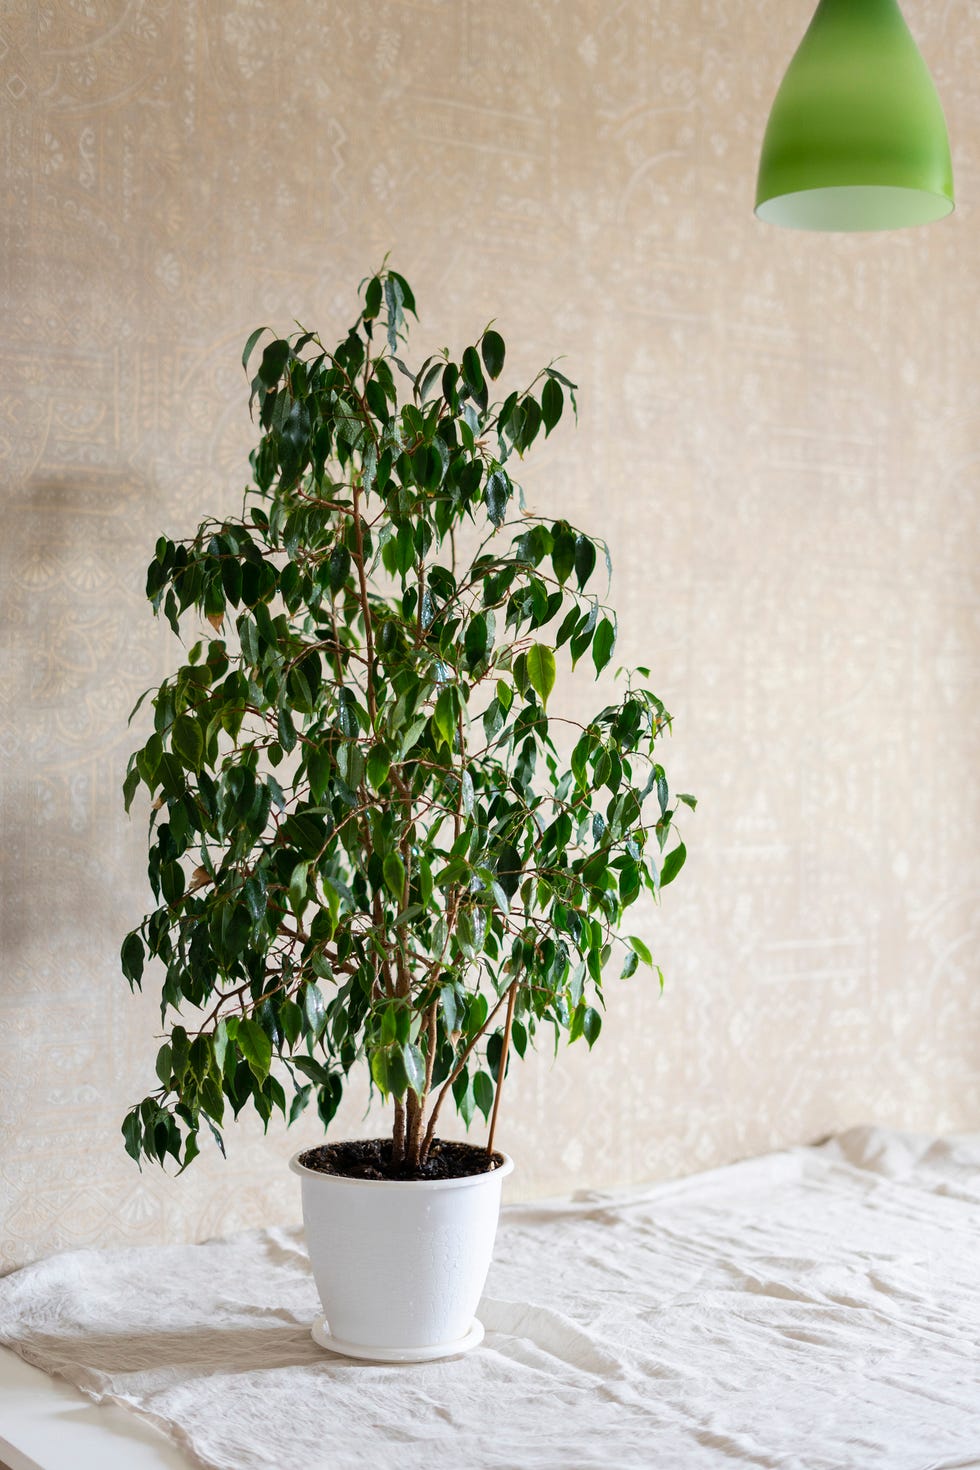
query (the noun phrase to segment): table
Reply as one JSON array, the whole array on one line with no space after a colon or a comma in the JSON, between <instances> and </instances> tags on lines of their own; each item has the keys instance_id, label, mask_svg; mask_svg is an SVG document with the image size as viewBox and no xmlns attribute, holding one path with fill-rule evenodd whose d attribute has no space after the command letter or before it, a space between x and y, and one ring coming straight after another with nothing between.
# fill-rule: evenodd
<instances>
[{"instance_id":1,"label":"table","mask_svg":"<svg viewBox=\"0 0 980 1470\"><path fill-rule=\"evenodd\" d=\"M818 1147L790 1149L626 1195L579 1193L574 1198L506 1208L480 1314L488 1332L484 1346L465 1358L404 1368L356 1363L317 1350L308 1331L319 1308L299 1230L269 1229L195 1246L66 1253L0 1280L0 1342L84 1385L91 1396L127 1401L96 1455L99 1470L134 1470L140 1416L151 1417L211 1470L459 1470L747 1470L969 1470L980 1465L980 1135L935 1138L857 1127ZM31 1432L55 1434L34 1458L43 1470L62 1470L60 1434L88 1432L94 1415L62 1400ZM73 1444L71 1470L83 1466Z\"/></svg>"}]
</instances>

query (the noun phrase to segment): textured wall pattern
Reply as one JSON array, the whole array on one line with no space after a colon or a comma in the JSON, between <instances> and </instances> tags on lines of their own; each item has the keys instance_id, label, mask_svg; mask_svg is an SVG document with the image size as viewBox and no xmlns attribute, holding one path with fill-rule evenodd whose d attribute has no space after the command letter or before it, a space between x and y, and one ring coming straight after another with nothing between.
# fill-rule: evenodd
<instances>
[{"instance_id":1,"label":"textured wall pattern","mask_svg":"<svg viewBox=\"0 0 980 1470\"><path fill-rule=\"evenodd\" d=\"M510 344L513 377L560 352L581 385L582 419L532 456L524 477L533 502L609 535L625 659L645 663L678 721L669 760L676 784L700 794L686 874L644 929L669 978L663 999L641 978L609 988L610 1013L597 1052L537 1058L508 1084L501 1137L520 1162L514 1195L681 1173L865 1120L923 1128L975 1127L980 1116L980 991L976 983L977 494L980 406L977 370L980 8L969 0L908 0L907 13L940 87L953 133L960 211L921 232L843 239L775 232L750 217L755 160L771 94L811 11L803 0L381 0L9 0L0 13L0 559L0 1259L7 1267L65 1245L196 1237L299 1215L283 1157L316 1132L232 1130L229 1163L207 1153L181 1181L138 1172L121 1150L119 1118L153 1072L155 1001L131 999L117 969L118 941L147 903L142 822L125 820L120 799L130 705L173 656L141 597L144 564L160 529L180 535L239 496L250 436L238 350L253 324L343 326L356 282L390 249L420 299L420 346L463 345L494 315ZM351 1098L342 1125L361 1131L363 1098Z\"/></svg>"}]
</instances>

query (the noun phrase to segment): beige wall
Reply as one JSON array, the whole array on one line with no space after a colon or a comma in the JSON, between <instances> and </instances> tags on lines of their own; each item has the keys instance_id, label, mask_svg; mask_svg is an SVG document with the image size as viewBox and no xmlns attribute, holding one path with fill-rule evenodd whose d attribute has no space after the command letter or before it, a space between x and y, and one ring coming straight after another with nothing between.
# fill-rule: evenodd
<instances>
[{"instance_id":1,"label":"beige wall","mask_svg":"<svg viewBox=\"0 0 980 1470\"><path fill-rule=\"evenodd\" d=\"M530 1194L686 1172L867 1119L931 1130L977 1126L980 1106L980 990L975 976L978 391L979 8L968 0L908 0L907 15L938 80L953 134L960 207L951 221L916 232L847 240L764 229L750 215L755 160L769 100L810 11L810 0L200 0L17 0L0 11L0 477L0 743L3 795L0 859L0 1258L8 1266L62 1246L200 1236L299 1214L283 1157L314 1133L231 1129L228 1164L208 1152L181 1181L136 1171L120 1147L119 1118L151 1078L155 1003L131 999L116 965L119 940L146 905L141 822L124 818L119 795L131 703L173 655L140 596L143 568L158 531L180 534L241 491L250 432L238 351L253 324L344 326L358 279L390 249L420 299L420 345L466 344L493 314L510 342L513 373L563 351L581 387L582 420L532 456L524 476L534 502L609 534L626 657L648 664L677 721L669 762L679 785L701 795L685 877L643 926L669 976L662 1000L644 979L610 987L608 1026L591 1061L580 1049L526 1066L504 1100L503 1140L520 1162L514 1190ZM366 1127L352 1100L344 1125Z\"/></svg>"}]
</instances>

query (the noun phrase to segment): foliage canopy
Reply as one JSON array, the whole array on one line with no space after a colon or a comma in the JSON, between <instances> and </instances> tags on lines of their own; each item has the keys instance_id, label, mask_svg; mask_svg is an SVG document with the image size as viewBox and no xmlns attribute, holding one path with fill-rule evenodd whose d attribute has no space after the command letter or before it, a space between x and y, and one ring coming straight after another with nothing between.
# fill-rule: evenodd
<instances>
[{"instance_id":1,"label":"foliage canopy","mask_svg":"<svg viewBox=\"0 0 980 1470\"><path fill-rule=\"evenodd\" d=\"M204 521L191 539L159 538L147 575L146 596L179 635L190 620L208 630L152 696L154 730L131 758L124 787L127 810L141 784L150 794L148 877L158 906L122 942L122 968L131 986L141 985L148 955L162 964L161 1012L167 1035L155 1063L159 1088L129 1112L122 1129L131 1156L190 1163L204 1123L220 1142L225 1116L251 1104L266 1123L277 1108L292 1122L313 1101L328 1126L352 1067L366 1061L374 1087L394 1103L393 1156L412 1168L425 1160L447 1097L466 1121L493 1113L510 1051L523 1055L545 1025L593 1045L601 1029L602 982L625 912L645 890L656 898L686 858L674 824L677 806L654 747L671 721L640 670L626 676L623 695L556 744L557 718L548 712L560 662L588 661L597 677L613 659L617 618L594 591L609 569L604 545L566 523L527 515L511 467L575 405L575 385L551 364L527 388L493 400L507 349L492 325L454 362L445 351L410 369L400 356L416 301L404 277L386 267L362 284L358 319L332 351L311 331L265 343L250 388L261 431L241 517ZM619 940L624 977L653 961L642 939ZM258 330L244 347L246 373L266 329Z\"/></svg>"}]
</instances>

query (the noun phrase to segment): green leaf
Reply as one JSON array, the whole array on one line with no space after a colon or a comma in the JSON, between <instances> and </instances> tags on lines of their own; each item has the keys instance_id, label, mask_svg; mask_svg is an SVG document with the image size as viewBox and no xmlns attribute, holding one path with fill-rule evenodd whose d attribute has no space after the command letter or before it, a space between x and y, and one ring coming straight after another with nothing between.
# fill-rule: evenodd
<instances>
[{"instance_id":1,"label":"green leaf","mask_svg":"<svg viewBox=\"0 0 980 1470\"><path fill-rule=\"evenodd\" d=\"M494 380L499 377L504 365L505 357L505 342L497 330L489 329L482 338L481 349L484 364L489 377Z\"/></svg>"},{"instance_id":2,"label":"green leaf","mask_svg":"<svg viewBox=\"0 0 980 1470\"><path fill-rule=\"evenodd\" d=\"M290 752L295 748L298 738L290 712L284 702L278 709L277 718L277 730L279 743L286 752Z\"/></svg>"},{"instance_id":3,"label":"green leaf","mask_svg":"<svg viewBox=\"0 0 980 1470\"><path fill-rule=\"evenodd\" d=\"M620 978L625 979L630 978L637 970L639 961L638 956L632 949L626 956L624 962Z\"/></svg>"},{"instance_id":4,"label":"green leaf","mask_svg":"<svg viewBox=\"0 0 980 1470\"><path fill-rule=\"evenodd\" d=\"M476 1105L487 1119L493 1106L494 1092L494 1084L489 1074L481 1070L477 1072L473 1078L473 1094Z\"/></svg>"},{"instance_id":5,"label":"green leaf","mask_svg":"<svg viewBox=\"0 0 980 1470\"><path fill-rule=\"evenodd\" d=\"M546 645L534 643L526 654L526 670L528 681L545 705L555 684L556 676L556 663L553 651Z\"/></svg>"},{"instance_id":6,"label":"green leaf","mask_svg":"<svg viewBox=\"0 0 980 1470\"><path fill-rule=\"evenodd\" d=\"M267 901L264 876L257 876L253 875L246 880L243 886L243 894L254 924L259 922L265 917Z\"/></svg>"},{"instance_id":7,"label":"green leaf","mask_svg":"<svg viewBox=\"0 0 980 1470\"><path fill-rule=\"evenodd\" d=\"M162 1085L169 1090L172 1076L172 1048L168 1042L159 1048L155 1065L155 1072Z\"/></svg>"},{"instance_id":8,"label":"green leaf","mask_svg":"<svg viewBox=\"0 0 980 1470\"><path fill-rule=\"evenodd\" d=\"M239 1023L236 1039L237 1044L257 1081L261 1084L268 1075L272 1056L272 1044L268 1035L261 1025L249 1018L243 1018Z\"/></svg>"},{"instance_id":9,"label":"green leaf","mask_svg":"<svg viewBox=\"0 0 980 1470\"><path fill-rule=\"evenodd\" d=\"M394 1003L389 1003L382 1012L381 1021L381 1041L383 1046L390 1046L398 1037L399 1007Z\"/></svg>"},{"instance_id":10,"label":"green leaf","mask_svg":"<svg viewBox=\"0 0 980 1470\"><path fill-rule=\"evenodd\" d=\"M662 888L673 881L684 865L686 858L686 848L683 842L679 842L677 846L668 853L662 865L660 876L660 887Z\"/></svg>"},{"instance_id":11,"label":"green leaf","mask_svg":"<svg viewBox=\"0 0 980 1470\"><path fill-rule=\"evenodd\" d=\"M545 383L541 398L541 409L546 431L546 438L561 416L564 399L563 391L558 381L553 377L548 377Z\"/></svg>"},{"instance_id":12,"label":"green leaf","mask_svg":"<svg viewBox=\"0 0 980 1470\"><path fill-rule=\"evenodd\" d=\"M247 339L242 355L242 367L247 373L248 362L251 356L253 350L258 340L264 331L268 330L264 325L254 330Z\"/></svg>"},{"instance_id":13,"label":"green leaf","mask_svg":"<svg viewBox=\"0 0 980 1470\"><path fill-rule=\"evenodd\" d=\"M415 297L411 288L404 276L394 271L389 271L389 277L396 282L400 290L401 298L404 308L417 316Z\"/></svg>"},{"instance_id":14,"label":"green leaf","mask_svg":"<svg viewBox=\"0 0 980 1470\"><path fill-rule=\"evenodd\" d=\"M392 272L385 279L383 285L387 314L387 339L389 350L393 356L398 351L398 330L403 321L403 313L404 293L397 279Z\"/></svg>"},{"instance_id":15,"label":"green leaf","mask_svg":"<svg viewBox=\"0 0 980 1470\"><path fill-rule=\"evenodd\" d=\"M331 553L328 562L328 582L331 592L335 594L340 591L346 581L351 569L351 554L344 545L336 545Z\"/></svg>"},{"instance_id":16,"label":"green leaf","mask_svg":"<svg viewBox=\"0 0 980 1470\"><path fill-rule=\"evenodd\" d=\"M440 1002L443 1012L446 1028L449 1032L453 1032L460 1028L462 1013L454 987L449 984L443 984L440 988Z\"/></svg>"},{"instance_id":17,"label":"green leaf","mask_svg":"<svg viewBox=\"0 0 980 1470\"><path fill-rule=\"evenodd\" d=\"M125 810L128 813L140 781L140 773L135 764L132 769L128 772L123 785L123 790Z\"/></svg>"},{"instance_id":18,"label":"green leaf","mask_svg":"<svg viewBox=\"0 0 980 1470\"><path fill-rule=\"evenodd\" d=\"M520 855L512 844L504 844L498 851L496 859L496 871L498 881L508 899L512 899L518 888L520 881L522 866Z\"/></svg>"},{"instance_id":19,"label":"green leaf","mask_svg":"<svg viewBox=\"0 0 980 1470\"><path fill-rule=\"evenodd\" d=\"M584 1036L589 1046L590 1051L601 1030L601 1017L595 1009L580 1002L573 1013L569 1030L570 1041L574 1041L580 1036Z\"/></svg>"},{"instance_id":20,"label":"green leaf","mask_svg":"<svg viewBox=\"0 0 980 1470\"><path fill-rule=\"evenodd\" d=\"M382 284L380 278L375 276L368 283L365 294L365 306L363 314L365 320L373 320L379 315L382 298Z\"/></svg>"},{"instance_id":21,"label":"green leaf","mask_svg":"<svg viewBox=\"0 0 980 1470\"><path fill-rule=\"evenodd\" d=\"M385 854L383 861L383 875L385 883L393 897L400 902L403 896L405 884L405 869L403 860L399 853L392 850Z\"/></svg>"},{"instance_id":22,"label":"green leaf","mask_svg":"<svg viewBox=\"0 0 980 1470\"><path fill-rule=\"evenodd\" d=\"M584 588L591 576L596 564L596 549L591 539L584 535L580 534L575 539L574 566L579 589Z\"/></svg>"},{"instance_id":23,"label":"green leaf","mask_svg":"<svg viewBox=\"0 0 980 1470\"><path fill-rule=\"evenodd\" d=\"M307 901L308 874L310 864L306 861L301 861L294 866L291 874L289 888L290 903L294 912L298 916L302 913Z\"/></svg>"},{"instance_id":24,"label":"green leaf","mask_svg":"<svg viewBox=\"0 0 980 1470\"><path fill-rule=\"evenodd\" d=\"M271 389L278 383L289 359L291 351L289 341L278 339L266 346L258 371L258 378L265 387Z\"/></svg>"},{"instance_id":25,"label":"green leaf","mask_svg":"<svg viewBox=\"0 0 980 1470\"><path fill-rule=\"evenodd\" d=\"M326 1017L324 999L318 985L311 983L304 987L302 998L302 1004L308 1026L315 1036L319 1036L323 1028Z\"/></svg>"},{"instance_id":26,"label":"green leaf","mask_svg":"<svg viewBox=\"0 0 980 1470\"><path fill-rule=\"evenodd\" d=\"M331 1078L329 1070L320 1062L316 1059L304 1056L300 1056L293 1059L292 1064L298 1071L312 1082L319 1086L329 1085Z\"/></svg>"},{"instance_id":27,"label":"green leaf","mask_svg":"<svg viewBox=\"0 0 980 1470\"><path fill-rule=\"evenodd\" d=\"M437 732L445 744L452 750L455 745L457 729L456 703L453 691L447 686L441 690L437 699L433 716L433 723Z\"/></svg>"},{"instance_id":28,"label":"green leaf","mask_svg":"<svg viewBox=\"0 0 980 1470\"><path fill-rule=\"evenodd\" d=\"M349 687L343 686L337 691L337 723L341 733L350 738L356 737L359 731L359 726L355 695Z\"/></svg>"},{"instance_id":29,"label":"green leaf","mask_svg":"<svg viewBox=\"0 0 980 1470\"><path fill-rule=\"evenodd\" d=\"M651 952L647 946L641 939L636 936L627 936L627 942L631 948L643 963L652 967L653 963Z\"/></svg>"},{"instance_id":30,"label":"green leaf","mask_svg":"<svg viewBox=\"0 0 980 1470\"><path fill-rule=\"evenodd\" d=\"M485 381L476 349L472 346L465 349L461 363L464 380L474 398L479 398L485 391Z\"/></svg>"},{"instance_id":31,"label":"green leaf","mask_svg":"<svg viewBox=\"0 0 980 1470\"><path fill-rule=\"evenodd\" d=\"M464 640L464 644L468 665L471 670L483 659L486 653L489 637L489 631L486 616L482 614L476 614L467 625Z\"/></svg>"},{"instance_id":32,"label":"green leaf","mask_svg":"<svg viewBox=\"0 0 980 1470\"><path fill-rule=\"evenodd\" d=\"M472 1082L468 1075L468 1069L464 1069L456 1079L452 1086L453 1095L457 1110L467 1128L471 1124L475 1109L475 1103Z\"/></svg>"},{"instance_id":33,"label":"green leaf","mask_svg":"<svg viewBox=\"0 0 980 1470\"><path fill-rule=\"evenodd\" d=\"M121 960L123 973L132 987L141 983L145 958L145 949L142 941L138 933L134 931L125 937L121 949Z\"/></svg>"},{"instance_id":34,"label":"green leaf","mask_svg":"<svg viewBox=\"0 0 980 1470\"><path fill-rule=\"evenodd\" d=\"M175 720L171 733L171 743L174 754L180 759L184 766L196 772L200 772L204 751L204 739L201 727L197 720L188 715L181 715Z\"/></svg>"},{"instance_id":35,"label":"green leaf","mask_svg":"<svg viewBox=\"0 0 980 1470\"><path fill-rule=\"evenodd\" d=\"M303 1029L303 1012L294 1001L284 1001L279 1009L279 1020L287 1047L295 1047Z\"/></svg>"},{"instance_id":36,"label":"green leaf","mask_svg":"<svg viewBox=\"0 0 980 1470\"><path fill-rule=\"evenodd\" d=\"M509 478L504 471L498 469L489 476L484 489L484 498L489 519L496 527L500 527L506 519L507 508L511 492L511 484Z\"/></svg>"},{"instance_id":37,"label":"green leaf","mask_svg":"<svg viewBox=\"0 0 980 1470\"><path fill-rule=\"evenodd\" d=\"M582 1032L591 1050L601 1030L602 1020L598 1011L591 1007L586 1007L582 1021Z\"/></svg>"},{"instance_id":38,"label":"green leaf","mask_svg":"<svg viewBox=\"0 0 980 1470\"><path fill-rule=\"evenodd\" d=\"M142 1145L142 1128L138 1109L134 1108L124 1119L121 1130L124 1138L126 1151L135 1161L139 1162Z\"/></svg>"},{"instance_id":39,"label":"green leaf","mask_svg":"<svg viewBox=\"0 0 980 1470\"><path fill-rule=\"evenodd\" d=\"M223 1072L229 1039L227 1022L223 1019L217 1023L212 1039L214 1055L217 1069L219 1073Z\"/></svg>"},{"instance_id":40,"label":"green leaf","mask_svg":"<svg viewBox=\"0 0 980 1470\"><path fill-rule=\"evenodd\" d=\"M565 583L573 570L575 562L575 538L567 528L555 527L553 531L554 542L552 552L552 564L556 577L561 584Z\"/></svg>"},{"instance_id":41,"label":"green leaf","mask_svg":"<svg viewBox=\"0 0 980 1470\"><path fill-rule=\"evenodd\" d=\"M199 1155L200 1151L197 1139L198 1136L196 1131L192 1131L186 1135L183 1159L178 1174L182 1174L192 1161Z\"/></svg>"},{"instance_id":42,"label":"green leaf","mask_svg":"<svg viewBox=\"0 0 980 1470\"><path fill-rule=\"evenodd\" d=\"M388 776L391 764L391 753L381 744L373 746L367 757L366 767L368 779L371 785L375 790L379 790L384 784Z\"/></svg>"},{"instance_id":43,"label":"green leaf","mask_svg":"<svg viewBox=\"0 0 980 1470\"><path fill-rule=\"evenodd\" d=\"M390 1053L388 1048L379 1048L372 1053L370 1059L370 1068L372 1079L384 1097L392 1091L389 1062Z\"/></svg>"},{"instance_id":44,"label":"green leaf","mask_svg":"<svg viewBox=\"0 0 980 1470\"><path fill-rule=\"evenodd\" d=\"M601 672L609 662L616 642L616 634L612 622L604 616L598 624L592 643L592 655L597 674Z\"/></svg>"},{"instance_id":45,"label":"green leaf","mask_svg":"<svg viewBox=\"0 0 980 1470\"><path fill-rule=\"evenodd\" d=\"M420 1099L424 1091L426 1070L425 1061L419 1047L412 1043L405 1043L401 1049L408 1084Z\"/></svg>"}]
</instances>

